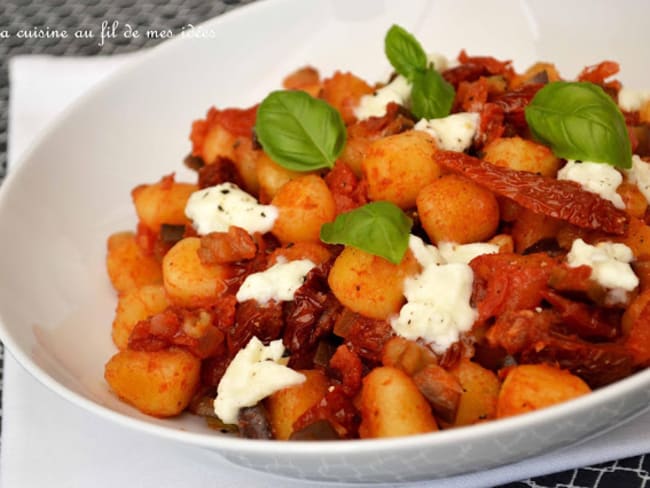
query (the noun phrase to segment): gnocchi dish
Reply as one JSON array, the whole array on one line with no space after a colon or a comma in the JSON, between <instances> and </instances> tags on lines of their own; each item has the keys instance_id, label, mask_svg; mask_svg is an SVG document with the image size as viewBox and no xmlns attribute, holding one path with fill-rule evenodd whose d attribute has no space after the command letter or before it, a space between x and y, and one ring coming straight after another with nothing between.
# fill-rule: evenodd
<instances>
[{"instance_id":1,"label":"gnocchi dish","mask_svg":"<svg viewBox=\"0 0 650 488\"><path fill-rule=\"evenodd\" d=\"M118 350L105 364L105 379L116 396L148 415L165 418L189 412L204 417L210 427L249 438L305 441L405 436L461 427L534 411L589 393L650 366L650 91L625 89L615 77L620 67L613 60L586 67L573 80L562 77L554 65L542 61L519 73L510 62L461 52L455 60L427 53L413 35L396 24L387 32L383 49L394 72L388 80L373 84L347 71L323 76L312 66L288 74L281 87L250 108L213 108L190 125L191 150L184 163L197 173L193 181L177 181L173 172L131 191L138 227L108 236L106 268L118 300L111 336Z\"/></svg>"}]
</instances>

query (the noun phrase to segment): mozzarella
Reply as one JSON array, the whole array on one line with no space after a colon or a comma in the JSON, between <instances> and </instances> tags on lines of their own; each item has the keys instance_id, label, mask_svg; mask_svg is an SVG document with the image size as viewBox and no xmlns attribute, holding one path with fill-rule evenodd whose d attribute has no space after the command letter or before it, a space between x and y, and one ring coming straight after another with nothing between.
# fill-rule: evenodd
<instances>
[{"instance_id":1,"label":"mozzarella","mask_svg":"<svg viewBox=\"0 0 650 488\"><path fill-rule=\"evenodd\" d=\"M399 315L392 318L390 322L393 329L397 334L408 339L424 339L438 353L443 353L450 345L459 340L461 333L470 330L478 315L477 311L470 305L473 281L473 271L467 263L477 255L499 251L497 246L479 243L464 245L452 243L442 243L439 248L426 244L418 237L411 235L409 243L409 248L423 268L422 272L416 276L407 278L404 283L404 292L407 302L401 309Z\"/></svg>"},{"instance_id":2,"label":"mozzarella","mask_svg":"<svg viewBox=\"0 0 650 488\"><path fill-rule=\"evenodd\" d=\"M437 144L440 149L459 152L463 152L470 146L477 131L479 122L479 117L478 113L461 112L441 118L428 120L423 118L415 124L414 129L423 131L429 134L435 139Z\"/></svg>"},{"instance_id":3,"label":"mozzarella","mask_svg":"<svg viewBox=\"0 0 650 488\"><path fill-rule=\"evenodd\" d=\"M393 102L407 107L410 101L411 88L412 86L405 77L398 75L392 82L370 94L361 97L359 104L354 111L356 117L360 120L364 120L373 117L380 117L386 114L386 107L388 103Z\"/></svg>"},{"instance_id":4,"label":"mozzarella","mask_svg":"<svg viewBox=\"0 0 650 488\"><path fill-rule=\"evenodd\" d=\"M441 72L446 70L451 67L449 59L445 55L436 52L432 52L427 54L427 62L429 66L433 67L436 71Z\"/></svg>"},{"instance_id":5,"label":"mozzarella","mask_svg":"<svg viewBox=\"0 0 650 488\"><path fill-rule=\"evenodd\" d=\"M642 106L650 100L650 90L637 90L626 88L622 88L618 94L618 101L619 107L626 111L630 111L631 112L640 110Z\"/></svg>"},{"instance_id":6,"label":"mozzarella","mask_svg":"<svg viewBox=\"0 0 650 488\"><path fill-rule=\"evenodd\" d=\"M560 180L570 180L579 183L584 190L597 194L602 198L611 201L618 209L624 209L625 205L621 196L615 191L623 181L622 175L617 169L608 164L583 161L568 160L566 164L558 173L557 178Z\"/></svg>"},{"instance_id":7,"label":"mozzarella","mask_svg":"<svg viewBox=\"0 0 650 488\"><path fill-rule=\"evenodd\" d=\"M632 155L632 168L626 172L629 180L636 185L644 196L646 200L650 203L650 163L645 162L637 155Z\"/></svg>"},{"instance_id":8,"label":"mozzarella","mask_svg":"<svg viewBox=\"0 0 650 488\"><path fill-rule=\"evenodd\" d=\"M212 232L227 232L230 225L235 225L244 229L251 234L257 232L264 233L271 230L279 213L277 207L270 205L260 205L253 196L245 192L233 183L228 182L206 188L193 193L188 200L185 209L185 215L192 220L194 227L199 234L203 235Z\"/></svg>"},{"instance_id":9,"label":"mozzarella","mask_svg":"<svg viewBox=\"0 0 650 488\"><path fill-rule=\"evenodd\" d=\"M261 304L265 304L271 300L280 301L289 301L293 300L295 293L302 285L308 272L316 266L312 261L305 259L286 262L285 260L279 259L277 263L264 271L248 275L240 287L236 295L237 302L242 302L250 299L254 299Z\"/></svg>"},{"instance_id":10,"label":"mozzarella","mask_svg":"<svg viewBox=\"0 0 650 488\"><path fill-rule=\"evenodd\" d=\"M226 370L217 388L217 395L214 401L214 412L225 424L236 424L240 408L256 405L261 400L281 389L303 383L307 379L304 375L280 363L284 352L284 347L281 340L273 341L266 347L257 337L253 337L246 346L237 353Z\"/></svg>"},{"instance_id":11,"label":"mozzarella","mask_svg":"<svg viewBox=\"0 0 650 488\"><path fill-rule=\"evenodd\" d=\"M591 278L602 286L611 290L610 297L617 301L624 301L627 292L633 291L639 285L639 280L629 264L634 260L634 255L629 247L621 243L601 242L594 246L586 243L581 239L576 239L572 244L571 251L566 255L567 263L570 267L587 266L592 267Z\"/></svg>"}]
</instances>

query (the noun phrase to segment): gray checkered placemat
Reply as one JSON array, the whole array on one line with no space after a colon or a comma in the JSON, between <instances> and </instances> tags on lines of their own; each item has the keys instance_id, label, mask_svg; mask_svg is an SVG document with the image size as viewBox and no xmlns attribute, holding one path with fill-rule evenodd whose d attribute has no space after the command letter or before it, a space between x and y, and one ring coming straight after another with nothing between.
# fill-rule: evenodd
<instances>
[{"instance_id":1,"label":"gray checkered placemat","mask_svg":"<svg viewBox=\"0 0 650 488\"><path fill-rule=\"evenodd\" d=\"M9 57L20 54L84 55L106 55L133 51L162 41L144 36L130 39L120 35L113 39L106 39L103 46L99 46L96 38L88 39L62 38L40 39L32 37L17 37L18 31L29 32L34 29L89 30L98 33L103 21L118 21L122 27L128 23L131 27L142 32L149 30L178 32L188 24L196 24L254 0L141 0L42 0L38 1L22 0L0 0L0 34L6 30L10 38L4 40L0 35L0 183L6 173L7 128L8 95L9 91L7 72ZM625 459L508 484L505 488L650 488L650 455ZM0 345L0 389L2 374L2 349Z\"/></svg>"}]
</instances>

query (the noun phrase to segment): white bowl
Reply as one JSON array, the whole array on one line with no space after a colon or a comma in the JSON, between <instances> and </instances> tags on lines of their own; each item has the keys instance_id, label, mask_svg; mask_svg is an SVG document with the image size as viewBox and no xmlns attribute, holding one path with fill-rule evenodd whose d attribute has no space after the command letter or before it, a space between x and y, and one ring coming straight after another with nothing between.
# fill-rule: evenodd
<instances>
[{"instance_id":1,"label":"white bowl","mask_svg":"<svg viewBox=\"0 0 650 488\"><path fill-rule=\"evenodd\" d=\"M625 420L650 403L650 370L640 373L574 401L528 415L439 433L388 440L300 443L244 440L220 435L189 414L169 421L146 417L115 398L103 380L103 365L114 351L109 332L116 301L104 269L106 236L115 231L136 226L129 191L138 183L156 181L162 175L176 170L179 180L187 176L180 163L190 147L187 139L191 121L203 115L209 106L248 106L258 101L295 68L311 63L327 75L336 69L351 70L369 80L383 79L390 71L383 53L383 37L390 24L397 23L414 32L427 48L454 58L462 47L470 53L513 59L519 71L537 60L555 61L564 77L574 77L582 67L608 58L621 62L621 81L634 88L650 86L645 49L650 43L650 32L644 22L650 15L650 4L642 1L625 3L629 11L607 1L503 0L495 2L443 0L434 2L397 0L329 1L281 0L256 3L202 25L202 37L179 37L161 46L136 65L112 78L66 113L30 151L0 189L0 221L3 231L0 259L0 338L25 368L52 390L98 415L149 434L215 450L236 463L271 472L311 479L351 481L395 481L442 477L510 463L583 439Z\"/></svg>"}]
</instances>

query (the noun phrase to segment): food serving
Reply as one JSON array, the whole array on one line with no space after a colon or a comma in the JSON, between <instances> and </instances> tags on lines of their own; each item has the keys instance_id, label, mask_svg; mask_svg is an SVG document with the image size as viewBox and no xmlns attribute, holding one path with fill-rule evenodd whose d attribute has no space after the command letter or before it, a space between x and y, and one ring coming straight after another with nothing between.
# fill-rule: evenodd
<instances>
[{"instance_id":1,"label":"food serving","mask_svg":"<svg viewBox=\"0 0 650 488\"><path fill-rule=\"evenodd\" d=\"M118 396L147 414L166 418L187 411L204 416L211 426L252 438L305 440L389 437L431 432L517 415L568 400L633 374L650 363L650 297L648 203L650 196L650 94L626 90L613 78L619 67L610 60L584 69L574 81L564 81L552 64L539 63L518 74L509 62L461 52L455 65L438 55L427 55L415 37L394 25L385 36L385 54L396 72L388 82L372 86L351 73L337 72L325 79L312 67L302 68L284 79L284 87L249 109L212 109L191 128L192 150L185 163L197 171L196 182L176 182L173 174L132 190L138 229L109 236L107 270L119 298L111 335L119 351L106 363L105 378Z\"/></svg>"}]
</instances>

